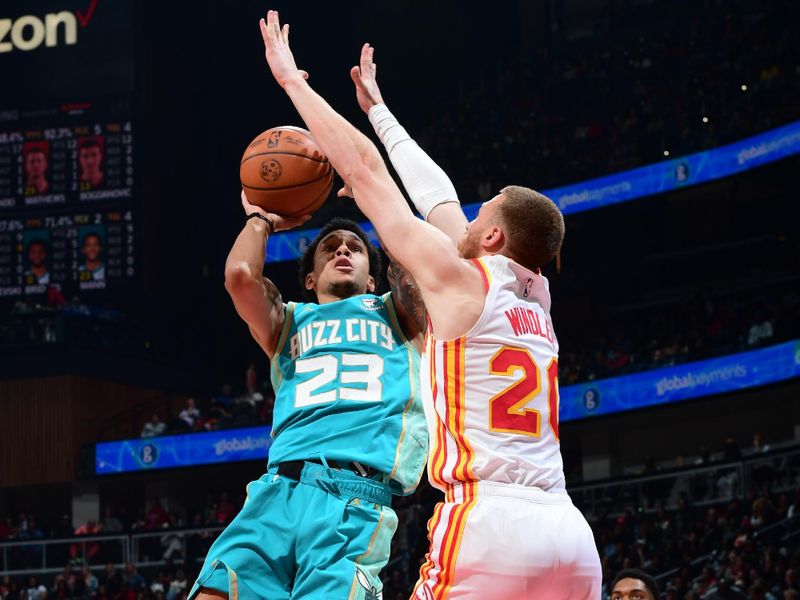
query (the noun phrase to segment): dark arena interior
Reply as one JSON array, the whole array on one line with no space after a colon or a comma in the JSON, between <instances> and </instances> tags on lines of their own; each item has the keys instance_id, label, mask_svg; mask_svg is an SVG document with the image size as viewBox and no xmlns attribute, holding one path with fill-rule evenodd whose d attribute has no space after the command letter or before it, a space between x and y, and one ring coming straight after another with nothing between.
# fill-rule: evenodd
<instances>
[{"instance_id":1,"label":"dark arena interior","mask_svg":"<svg viewBox=\"0 0 800 600\"><path fill-rule=\"evenodd\" d=\"M567 225L562 249L541 271L548 280L559 356L542 407L534 392L507 410L509 418L535 413L553 428L569 496L591 528L603 578L594 589L605 599L800 599L800 80L800 4L793 0L595 0L384 2L147 2L143 0L4 0L0 13L0 600L83 598L101 600L188 599L212 544L245 504L247 483L267 473L275 418L292 407L273 387L283 379L238 313L226 288L226 258L243 226L268 229L263 218L244 220L238 171L244 149L260 132L279 125L307 126L271 73L258 23L273 8L291 25L291 50L313 89L388 156L357 100L349 73L366 41L374 47L382 97L414 141L451 178L468 221L509 183L536 189L557 204ZM366 585L360 566L350 598L577 598L592 597L568 591L500 596L480 585L460 588L458 555L468 552L468 536L449 546L451 580L416 586L421 572L430 576L428 529L446 495L424 472L418 486L390 498L398 523L385 564ZM304 224L269 236L263 273L286 301L304 301L297 261L319 231L335 217L354 219L379 243L360 206L336 193L343 181L338 175L326 203ZM616 575L631 568L649 574L659 587L634 596L614 590ZM518 313L514 333L532 331L554 343L549 327ZM278 534L269 529L258 542L263 555L280 552ZM493 429L497 451L515 461L515 448ZM248 597L242 573L222 595ZM468 392L464 411L498 400ZM385 254L375 293L389 291ZM422 244L416 254L433 261L435 252ZM340 598L320 591L291 598ZM389 174L406 194L400 175L389 165ZM328 458L323 441L312 462ZM501 567L506 555L484 560Z\"/></svg>"}]
</instances>

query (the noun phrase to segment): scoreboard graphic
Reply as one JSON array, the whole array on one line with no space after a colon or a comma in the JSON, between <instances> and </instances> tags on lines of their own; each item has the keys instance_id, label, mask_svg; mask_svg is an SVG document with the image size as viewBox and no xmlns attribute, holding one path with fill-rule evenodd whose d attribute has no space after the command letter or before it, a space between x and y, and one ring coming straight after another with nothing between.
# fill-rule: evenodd
<instances>
[{"instance_id":1,"label":"scoreboard graphic","mask_svg":"<svg viewBox=\"0 0 800 600\"><path fill-rule=\"evenodd\" d=\"M46 293L54 286L66 296L129 290L138 277L141 172L136 168L139 145L135 75L135 0L44 0L38 3L10 0L0 10L0 19L20 29L6 41L12 46L0 48L0 70L19 76L14 86L6 86L0 99L0 297L36 296ZM32 42L40 29L45 41L37 45Z\"/></svg>"},{"instance_id":2,"label":"scoreboard graphic","mask_svg":"<svg viewBox=\"0 0 800 600\"><path fill-rule=\"evenodd\" d=\"M48 206L73 205L112 199L131 198L134 177L132 125L130 121L114 121L66 126L4 131L0 131L0 211L31 206Z\"/></svg>"},{"instance_id":3,"label":"scoreboard graphic","mask_svg":"<svg viewBox=\"0 0 800 600\"><path fill-rule=\"evenodd\" d=\"M128 104L121 100L106 106L86 102L80 105L60 105L43 109L0 111L0 296L13 296L45 293L49 285L57 285L62 291L72 292L118 288L136 276L136 221L134 197L135 172L134 157L135 134Z\"/></svg>"}]
</instances>

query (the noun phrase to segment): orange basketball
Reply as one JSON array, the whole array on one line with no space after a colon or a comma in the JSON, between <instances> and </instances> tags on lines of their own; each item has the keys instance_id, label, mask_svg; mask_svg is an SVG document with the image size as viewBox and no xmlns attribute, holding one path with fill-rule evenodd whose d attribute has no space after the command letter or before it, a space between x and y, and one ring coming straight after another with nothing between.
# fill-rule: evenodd
<instances>
[{"instance_id":1,"label":"orange basketball","mask_svg":"<svg viewBox=\"0 0 800 600\"><path fill-rule=\"evenodd\" d=\"M280 216L291 217L314 213L325 201L331 190L333 182L333 168L308 131L299 127L283 126L269 129L258 136L247 147L240 162L240 178L242 186L249 202Z\"/></svg>"}]
</instances>

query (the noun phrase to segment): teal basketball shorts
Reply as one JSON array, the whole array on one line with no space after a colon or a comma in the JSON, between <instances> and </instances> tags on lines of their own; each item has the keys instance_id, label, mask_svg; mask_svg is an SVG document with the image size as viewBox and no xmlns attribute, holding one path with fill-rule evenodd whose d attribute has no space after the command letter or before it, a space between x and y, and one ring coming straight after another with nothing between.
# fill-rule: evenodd
<instances>
[{"instance_id":1,"label":"teal basketball shorts","mask_svg":"<svg viewBox=\"0 0 800 600\"><path fill-rule=\"evenodd\" d=\"M333 469L306 461L300 473L299 481L278 473L274 466L261 478L248 484L246 501L240 512L211 546L199 576L189 595L190 600L204 587L226 593L231 600L280 600L343 599L376 600L382 587L379 574L389 559L390 543L397 526L397 517L392 509L390 488L382 483L360 477L350 471Z\"/></svg>"}]
</instances>

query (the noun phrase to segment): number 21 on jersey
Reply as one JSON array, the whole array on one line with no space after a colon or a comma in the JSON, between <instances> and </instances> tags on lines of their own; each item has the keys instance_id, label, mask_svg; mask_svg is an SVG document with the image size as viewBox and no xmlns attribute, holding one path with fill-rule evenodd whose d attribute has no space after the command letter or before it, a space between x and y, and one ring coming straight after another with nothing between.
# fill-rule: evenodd
<instances>
[{"instance_id":1,"label":"number 21 on jersey","mask_svg":"<svg viewBox=\"0 0 800 600\"><path fill-rule=\"evenodd\" d=\"M530 352L524 348L506 346L502 348L489 360L490 374L506 377L517 377L516 381L491 398L489 402L489 427L490 431L513 433L540 438L542 429L542 416L540 411L527 406L541 391L541 372ZM548 424L557 440L559 439L558 422L559 397L558 392L558 361L554 357L550 362L546 371L548 382Z\"/></svg>"}]
</instances>

